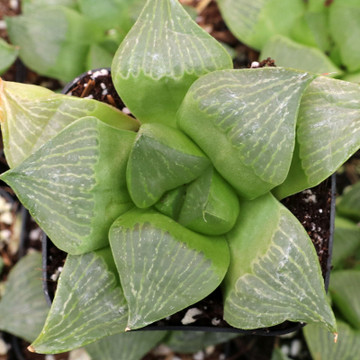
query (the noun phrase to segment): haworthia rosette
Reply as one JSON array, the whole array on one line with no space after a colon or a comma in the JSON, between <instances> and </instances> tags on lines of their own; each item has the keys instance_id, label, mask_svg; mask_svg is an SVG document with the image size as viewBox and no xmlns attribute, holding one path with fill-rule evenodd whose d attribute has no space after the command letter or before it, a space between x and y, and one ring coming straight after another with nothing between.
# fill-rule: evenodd
<instances>
[{"instance_id":1,"label":"haworthia rosette","mask_svg":"<svg viewBox=\"0 0 360 360\"><path fill-rule=\"evenodd\" d=\"M184 202L177 221L184 226L197 232L210 235L217 235L224 234L232 229L235 223L239 213L239 201L236 193L228 183L210 166L200 177L187 186Z\"/></svg>"},{"instance_id":2,"label":"haworthia rosette","mask_svg":"<svg viewBox=\"0 0 360 360\"><path fill-rule=\"evenodd\" d=\"M217 71L204 76L195 82L188 92L182 104L178 114L178 124L181 129L194 140L210 159L217 170L237 191L242 196L248 198L255 198L267 192L284 181L289 170L295 143L295 127L301 98L307 85L314 79L315 75L284 68L263 68L261 69L231 70Z\"/></svg>"},{"instance_id":3,"label":"haworthia rosette","mask_svg":"<svg viewBox=\"0 0 360 360\"><path fill-rule=\"evenodd\" d=\"M117 126L129 130L137 130L139 126L138 122L122 113L121 111L104 103L89 99L83 99L57 94L45 88L37 86L10 82L6 82L0 79L0 111L1 129L3 137L5 155L10 168L18 165L42 145L53 137L69 124L82 117L89 116L94 116L111 125Z\"/></svg>"},{"instance_id":4,"label":"haworthia rosette","mask_svg":"<svg viewBox=\"0 0 360 360\"><path fill-rule=\"evenodd\" d=\"M6 283L5 290L0 302L0 330L8 332L14 335L25 339L28 341L32 341L37 337L41 330L45 321L49 309L45 299L42 287L42 274L41 270L42 266L41 257L41 253L31 253L20 260L12 269Z\"/></svg>"},{"instance_id":5,"label":"haworthia rosette","mask_svg":"<svg viewBox=\"0 0 360 360\"><path fill-rule=\"evenodd\" d=\"M169 217L175 220L178 220L179 214L184 202L185 198L186 191L187 185L183 185L179 187L169 191L163 195L163 196L154 206L156 210Z\"/></svg>"},{"instance_id":6,"label":"haworthia rosette","mask_svg":"<svg viewBox=\"0 0 360 360\"><path fill-rule=\"evenodd\" d=\"M110 248L105 248L98 251L76 256L68 255L58 283L56 294L44 326L39 336L31 345L30 350L39 353L59 353L74 349L108 336L124 331L127 319L127 306L120 285L111 253Z\"/></svg>"},{"instance_id":7,"label":"haworthia rosette","mask_svg":"<svg viewBox=\"0 0 360 360\"><path fill-rule=\"evenodd\" d=\"M167 331L136 331L130 332L122 333L106 337L94 343L90 344L85 347L86 351L90 355L92 360L115 360L139 360L148 352L158 344L168 333Z\"/></svg>"},{"instance_id":8,"label":"haworthia rosette","mask_svg":"<svg viewBox=\"0 0 360 360\"><path fill-rule=\"evenodd\" d=\"M302 16L305 6L303 0L255 0L251 1L245 0L218 0L218 4L222 15L227 25L235 36L241 41L253 48L260 50L268 40L274 35L280 34L286 36L290 34L296 21Z\"/></svg>"},{"instance_id":9,"label":"haworthia rosette","mask_svg":"<svg viewBox=\"0 0 360 360\"><path fill-rule=\"evenodd\" d=\"M231 258L230 266L225 279L224 288L225 303L224 308L224 319L233 326L243 329L253 329L271 326L279 324L286 320L313 323L320 323L328 328L332 333L336 331L335 319L330 306L327 301L318 258L313 245L305 230L293 215L269 193L255 200L241 202L241 210L238 221L234 229L226 236L229 242Z\"/></svg>"},{"instance_id":10,"label":"haworthia rosette","mask_svg":"<svg viewBox=\"0 0 360 360\"><path fill-rule=\"evenodd\" d=\"M128 34L115 55L112 66L112 72L115 86L122 99L132 112L142 123L153 122L158 122L173 126L175 125L175 114L190 85L199 77L217 69L233 68L232 61L225 49L214 39L194 22L180 4L178 0L148 0L137 21Z\"/></svg>"},{"instance_id":11,"label":"haworthia rosette","mask_svg":"<svg viewBox=\"0 0 360 360\"><path fill-rule=\"evenodd\" d=\"M343 316L352 326L360 331L360 270L342 270L340 271L336 271L332 274L330 282L330 289L331 297L335 305L339 309Z\"/></svg>"},{"instance_id":12,"label":"haworthia rosette","mask_svg":"<svg viewBox=\"0 0 360 360\"><path fill-rule=\"evenodd\" d=\"M353 330L347 323L338 320L338 335L337 342L334 341L334 336L321 326L316 324L310 324L305 327L303 331L307 345L314 360L354 360L359 357L360 349L360 331Z\"/></svg>"},{"instance_id":13,"label":"haworthia rosette","mask_svg":"<svg viewBox=\"0 0 360 360\"><path fill-rule=\"evenodd\" d=\"M112 226L110 230L110 242L116 264L119 272L122 285L129 308L128 329L137 329L170 315L202 299L216 289L225 275L228 266L229 256L228 247L224 237L206 237L189 230L167 217L154 211L134 209L119 217Z\"/></svg>"},{"instance_id":14,"label":"haworthia rosette","mask_svg":"<svg viewBox=\"0 0 360 360\"><path fill-rule=\"evenodd\" d=\"M360 85L321 76L312 82L306 90L301 101L297 125L297 144L288 177L274 192L278 198L283 198L310 187L316 186L332 174L353 154L360 148Z\"/></svg>"},{"instance_id":15,"label":"haworthia rosette","mask_svg":"<svg viewBox=\"0 0 360 360\"><path fill-rule=\"evenodd\" d=\"M148 207L156 203L164 193L181 185L188 183L198 177L206 168L210 166L210 162L200 149L185 135L181 131L162 124L145 124L141 126L130 154L126 174L127 184L130 195L137 207L142 208Z\"/></svg>"},{"instance_id":16,"label":"haworthia rosette","mask_svg":"<svg viewBox=\"0 0 360 360\"><path fill-rule=\"evenodd\" d=\"M45 144L18 166L1 175L1 179L9 184L37 222L59 248L74 255L83 253L103 247L108 244L107 233L113 221L121 214L133 206L126 188L126 181L125 176L128 157L135 138L135 133L115 128L104 123L93 117L85 117L74 122Z\"/></svg>"}]
</instances>

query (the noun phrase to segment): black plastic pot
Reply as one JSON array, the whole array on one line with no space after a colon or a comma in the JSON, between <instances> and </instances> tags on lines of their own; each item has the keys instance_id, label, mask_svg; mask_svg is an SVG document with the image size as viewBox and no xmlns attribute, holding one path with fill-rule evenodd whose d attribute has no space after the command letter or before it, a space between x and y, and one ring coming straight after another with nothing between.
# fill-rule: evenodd
<instances>
[{"instance_id":1,"label":"black plastic pot","mask_svg":"<svg viewBox=\"0 0 360 360\"><path fill-rule=\"evenodd\" d=\"M181 330L215 332L231 332L250 335L273 336L285 334L296 331L303 327L306 323L296 323L287 321L279 325L267 328L251 330L242 330L231 327L207 326L185 325L173 326L165 326L153 324L146 327L140 330ZM330 190L330 218L329 237L327 245L328 253L326 264L326 269L323 268L324 281L326 290L327 291L329 283L333 242L335 211L336 179L335 174L321 185ZM54 246L44 233L43 242L43 286L45 295L48 303L51 304L52 300L48 285L50 279L47 271L48 267L49 249ZM87 72L79 76L66 86L62 92L66 94L70 93L77 87L77 83L82 79L102 71L103 73L107 72L110 78L110 68L104 69L96 69L91 72ZM195 305L188 307L191 308L197 305Z\"/></svg>"}]
</instances>

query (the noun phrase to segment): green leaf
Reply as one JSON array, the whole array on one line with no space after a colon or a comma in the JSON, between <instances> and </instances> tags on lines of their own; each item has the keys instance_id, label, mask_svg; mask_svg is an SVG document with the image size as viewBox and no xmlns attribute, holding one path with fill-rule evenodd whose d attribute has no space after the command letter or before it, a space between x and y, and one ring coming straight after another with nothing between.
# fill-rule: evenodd
<instances>
[{"instance_id":1,"label":"green leaf","mask_svg":"<svg viewBox=\"0 0 360 360\"><path fill-rule=\"evenodd\" d=\"M109 233L111 246L129 308L128 329L134 329L139 328L177 312L202 299L213 291L221 282L228 267L229 257L227 244L224 237L206 237L193 232L183 227L171 219L154 211L134 209L128 212L118 218L112 226Z\"/></svg>"},{"instance_id":2,"label":"green leaf","mask_svg":"<svg viewBox=\"0 0 360 360\"><path fill-rule=\"evenodd\" d=\"M46 303L42 287L42 275L41 270L42 268L41 253L31 253L23 258L15 265L11 271L6 284L4 295L0 302L0 330L11 333L28 341L33 341L40 332L45 321L49 309Z\"/></svg>"},{"instance_id":3,"label":"green leaf","mask_svg":"<svg viewBox=\"0 0 360 360\"><path fill-rule=\"evenodd\" d=\"M85 348L92 360L99 360L97 359L106 360L139 360L149 351L154 347L166 336L167 332L165 331L137 331L135 332L130 332L118 334L108 337L94 343L87 345Z\"/></svg>"},{"instance_id":4,"label":"green leaf","mask_svg":"<svg viewBox=\"0 0 360 360\"><path fill-rule=\"evenodd\" d=\"M68 255L63 269L60 276L55 297L43 329L38 337L31 345L31 350L40 353L58 353L68 351L90 343L107 336L124 331L127 318L127 306L120 285L111 253L110 248L106 248L98 251L78 256Z\"/></svg>"},{"instance_id":5,"label":"green leaf","mask_svg":"<svg viewBox=\"0 0 360 360\"><path fill-rule=\"evenodd\" d=\"M229 341L239 336L239 333L213 332L191 331L172 331L170 336L168 340L166 341L166 345L176 352L183 353L193 353L204 349L209 346L216 345L225 342Z\"/></svg>"},{"instance_id":6,"label":"green leaf","mask_svg":"<svg viewBox=\"0 0 360 360\"><path fill-rule=\"evenodd\" d=\"M83 253L103 247L108 244L107 233L113 221L121 214L133 206L127 191L125 175L127 160L135 137L135 133L111 127L93 117L85 117L74 122L38 150L21 164L3 174L0 178L11 186L21 201L41 227L59 248L74 255Z\"/></svg>"},{"instance_id":7,"label":"green leaf","mask_svg":"<svg viewBox=\"0 0 360 360\"><path fill-rule=\"evenodd\" d=\"M315 249L305 230L295 217L269 193L255 200L241 202L241 210L236 227L227 235L231 256L230 266L225 279L224 290L224 318L230 325L243 329L253 329L271 326L279 324L286 320L312 323L316 322L326 326L332 332L336 331L335 319L327 300L319 262Z\"/></svg>"},{"instance_id":8,"label":"green leaf","mask_svg":"<svg viewBox=\"0 0 360 360\"><path fill-rule=\"evenodd\" d=\"M111 66L113 55L108 51L102 47L96 44L91 44L87 59L87 68L90 69L106 68Z\"/></svg>"},{"instance_id":9,"label":"green leaf","mask_svg":"<svg viewBox=\"0 0 360 360\"><path fill-rule=\"evenodd\" d=\"M348 73L341 77L342 80L355 83L360 84L360 72L356 72L358 73Z\"/></svg>"},{"instance_id":10,"label":"green leaf","mask_svg":"<svg viewBox=\"0 0 360 360\"><path fill-rule=\"evenodd\" d=\"M81 117L90 116L95 116L109 125L128 130L137 130L139 126L138 122L127 116L117 109L104 103L89 99L84 99L58 94L42 87L2 81L0 80L0 110L1 128L3 137L5 154L8 164L13 167L18 165L41 146L56 135L65 127Z\"/></svg>"},{"instance_id":11,"label":"green leaf","mask_svg":"<svg viewBox=\"0 0 360 360\"><path fill-rule=\"evenodd\" d=\"M185 199L186 189L186 184L175 189L171 190L164 194L162 198L154 205L155 209L167 216L175 220L178 220L179 214L182 207Z\"/></svg>"},{"instance_id":12,"label":"green leaf","mask_svg":"<svg viewBox=\"0 0 360 360\"><path fill-rule=\"evenodd\" d=\"M117 51L112 66L112 72L115 86L120 96L131 111L142 123L157 122L175 126L175 116L178 108L190 85L200 76L218 69L232 68L231 58L220 44L193 21L177 0L148 0L138 19Z\"/></svg>"},{"instance_id":13,"label":"green leaf","mask_svg":"<svg viewBox=\"0 0 360 360\"><path fill-rule=\"evenodd\" d=\"M342 215L350 218L356 221L360 221L360 182L358 182L342 195L339 202L337 204L337 211Z\"/></svg>"},{"instance_id":14,"label":"green leaf","mask_svg":"<svg viewBox=\"0 0 360 360\"><path fill-rule=\"evenodd\" d=\"M360 295L360 270L343 270L341 271L336 271L331 275L330 284L330 291L333 302L341 312L342 314L351 325L359 330L360 330L360 301L359 303Z\"/></svg>"},{"instance_id":15,"label":"green leaf","mask_svg":"<svg viewBox=\"0 0 360 360\"><path fill-rule=\"evenodd\" d=\"M77 10L77 4L78 0L22 0L21 5L21 10L23 14L38 10L39 9L43 8L45 6L62 6Z\"/></svg>"},{"instance_id":16,"label":"green leaf","mask_svg":"<svg viewBox=\"0 0 360 360\"><path fill-rule=\"evenodd\" d=\"M338 321L338 339L336 344L334 341L334 336L320 326L315 324L308 325L303 329L305 338L313 359L316 360L335 360L346 359L350 360L358 358L360 351L360 331L354 331L350 326L343 322Z\"/></svg>"},{"instance_id":17,"label":"green leaf","mask_svg":"<svg viewBox=\"0 0 360 360\"><path fill-rule=\"evenodd\" d=\"M186 96L178 114L178 125L184 132L192 138L211 160L216 169L237 191L242 196L248 198L258 197L284 181L289 170L295 142L295 126L301 97L306 87L315 75L282 68L241 69L240 70L218 71L202 77L194 83Z\"/></svg>"},{"instance_id":18,"label":"green leaf","mask_svg":"<svg viewBox=\"0 0 360 360\"><path fill-rule=\"evenodd\" d=\"M16 59L18 54L18 48L7 43L7 42L0 38L0 74L4 73L13 63Z\"/></svg>"},{"instance_id":19,"label":"green leaf","mask_svg":"<svg viewBox=\"0 0 360 360\"><path fill-rule=\"evenodd\" d=\"M274 348L272 355L271 360L291 360L280 350L282 349L277 348Z\"/></svg>"},{"instance_id":20,"label":"green leaf","mask_svg":"<svg viewBox=\"0 0 360 360\"><path fill-rule=\"evenodd\" d=\"M101 30L94 24L74 10L60 6L45 6L20 16L8 17L6 19L7 28L10 39L13 44L19 46L20 50L19 55L26 66L42 75L59 79L65 81L69 81L85 71L86 58L90 44L101 40L103 37Z\"/></svg>"},{"instance_id":21,"label":"green leaf","mask_svg":"<svg viewBox=\"0 0 360 360\"><path fill-rule=\"evenodd\" d=\"M331 34L335 43L339 48L342 62L350 72L356 71L360 69L360 2L357 0L337 0L331 5L330 10L329 25Z\"/></svg>"},{"instance_id":22,"label":"green leaf","mask_svg":"<svg viewBox=\"0 0 360 360\"><path fill-rule=\"evenodd\" d=\"M279 199L317 185L334 173L338 168L360 148L360 86L355 84L324 77L319 77L310 84L302 98L297 125L297 146L289 173L285 182L275 189L275 194Z\"/></svg>"},{"instance_id":23,"label":"green leaf","mask_svg":"<svg viewBox=\"0 0 360 360\"><path fill-rule=\"evenodd\" d=\"M318 74L325 74L329 73L331 77L339 75L343 72L336 67L326 55L317 48L302 45L283 36L279 35L273 37L266 43L261 52L260 56L261 60L270 57L275 60L277 66L289 67Z\"/></svg>"},{"instance_id":24,"label":"green leaf","mask_svg":"<svg viewBox=\"0 0 360 360\"><path fill-rule=\"evenodd\" d=\"M227 25L235 36L241 41L253 48L260 50L273 35L280 34L288 36L297 20L303 14L305 7L303 0L255 0L251 1L245 0L217 0L222 15Z\"/></svg>"},{"instance_id":25,"label":"green leaf","mask_svg":"<svg viewBox=\"0 0 360 360\"><path fill-rule=\"evenodd\" d=\"M347 219L337 216L335 219L335 224L334 239L332 255L332 263L335 269L341 268L344 264L347 258L351 256L355 253L357 249L360 249L360 227L351 221Z\"/></svg>"},{"instance_id":26,"label":"green leaf","mask_svg":"<svg viewBox=\"0 0 360 360\"><path fill-rule=\"evenodd\" d=\"M141 126L130 154L126 175L127 179L127 183L130 195L137 207L141 208L145 208L155 204L160 199L164 193L181 185L188 183L196 178L210 165L209 161L198 147L180 131L161 124L146 124Z\"/></svg>"},{"instance_id":27,"label":"green leaf","mask_svg":"<svg viewBox=\"0 0 360 360\"><path fill-rule=\"evenodd\" d=\"M210 166L200 177L187 186L185 199L179 215L178 222L189 229L205 234L212 235L217 235L224 234L232 229L235 223L239 213L239 201L235 192L228 183L224 181L218 173Z\"/></svg>"}]
</instances>

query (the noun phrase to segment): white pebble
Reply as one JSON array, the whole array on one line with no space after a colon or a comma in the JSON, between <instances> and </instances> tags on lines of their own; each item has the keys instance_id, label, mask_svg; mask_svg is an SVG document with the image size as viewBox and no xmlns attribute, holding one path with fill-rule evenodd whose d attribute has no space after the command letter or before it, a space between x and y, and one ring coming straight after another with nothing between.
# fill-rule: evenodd
<instances>
[{"instance_id":1,"label":"white pebble","mask_svg":"<svg viewBox=\"0 0 360 360\"><path fill-rule=\"evenodd\" d=\"M6 355L8 351L8 346L3 339L0 338L0 355L3 356L1 355Z\"/></svg>"},{"instance_id":2,"label":"white pebble","mask_svg":"<svg viewBox=\"0 0 360 360\"><path fill-rule=\"evenodd\" d=\"M14 10L17 10L19 6L19 1L17 0L10 0L9 3L10 8Z\"/></svg>"},{"instance_id":3,"label":"white pebble","mask_svg":"<svg viewBox=\"0 0 360 360\"><path fill-rule=\"evenodd\" d=\"M254 61L252 62L250 67L253 68L258 68L260 65L260 63L256 61Z\"/></svg>"},{"instance_id":4,"label":"white pebble","mask_svg":"<svg viewBox=\"0 0 360 360\"><path fill-rule=\"evenodd\" d=\"M296 357L299 353L301 349L301 344L300 340L295 340L291 343L290 354L292 357Z\"/></svg>"},{"instance_id":5,"label":"white pebble","mask_svg":"<svg viewBox=\"0 0 360 360\"><path fill-rule=\"evenodd\" d=\"M190 308L186 313L184 317L181 321L182 324L185 325L190 324L196 321L196 319L194 319L194 317L200 314L202 314L202 312L200 309L196 308Z\"/></svg>"},{"instance_id":6,"label":"white pebble","mask_svg":"<svg viewBox=\"0 0 360 360\"><path fill-rule=\"evenodd\" d=\"M196 360L204 360L205 356L204 352L202 351L200 351L198 352L193 355L193 359Z\"/></svg>"},{"instance_id":7,"label":"white pebble","mask_svg":"<svg viewBox=\"0 0 360 360\"><path fill-rule=\"evenodd\" d=\"M319 213L323 213L323 209L319 209L319 211L318 209Z\"/></svg>"},{"instance_id":8,"label":"white pebble","mask_svg":"<svg viewBox=\"0 0 360 360\"><path fill-rule=\"evenodd\" d=\"M13 215L9 212L8 211L3 213L0 216L0 222L4 223L5 224L10 225L12 224L14 220Z\"/></svg>"},{"instance_id":9,"label":"white pebble","mask_svg":"<svg viewBox=\"0 0 360 360\"><path fill-rule=\"evenodd\" d=\"M6 23L4 20L0 20L0 30L5 30L7 28Z\"/></svg>"},{"instance_id":10,"label":"white pebble","mask_svg":"<svg viewBox=\"0 0 360 360\"><path fill-rule=\"evenodd\" d=\"M125 106L122 110L123 113L127 114L131 114L131 111L126 107Z\"/></svg>"},{"instance_id":11,"label":"white pebble","mask_svg":"<svg viewBox=\"0 0 360 360\"><path fill-rule=\"evenodd\" d=\"M41 235L41 229L39 228L34 228L36 229L31 230L29 236L30 240L34 241L40 239Z\"/></svg>"},{"instance_id":12,"label":"white pebble","mask_svg":"<svg viewBox=\"0 0 360 360\"><path fill-rule=\"evenodd\" d=\"M104 83L100 83L100 87L104 90L106 89L106 85Z\"/></svg>"},{"instance_id":13,"label":"white pebble","mask_svg":"<svg viewBox=\"0 0 360 360\"><path fill-rule=\"evenodd\" d=\"M212 325L216 326L220 324L221 320L217 318L213 318L211 321Z\"/></svg>"},{"instance_id":14,"label":"white pebble","mask_svg":"<svg viewBox=\"0 0 360 360\"><path fill-rule=\"evenodd\" d=\"M286 355L289 355L290 350L289 346L285 345L281 346L281 351L284 355L288 356Z\"/></svg>"},{"instance_id":15,"label":"white pebble","mask_svg":"<svg viewBox=\"0 0 360 360\"><path fill-rule=\"evenodd\" d=\"M90 99L93 99L94 98L92 94L89 95L84 98Z\"/></svg>"},{"instance_id":16,"label":"white pebble","mask_svg":"<svg viewBox=\"0 0 360 360\"><path fill-rule=\"evenodd\" d=\"M106 89L105 88L102 92L103 97L104 96L108 94L108 90Z\"/></svg>"},{"instance_id":17,"label":"white pebble","mask_svg":"<svg viewBox=\"0 0 360 360\"><path fill-rule=\"evenodd\" d=\"M0 231L0 240L5 241L11 240L10 239L11 235L11 231L7 229L5 229Z\"/></svg>"},{"instance_id":18,"label":"white pebble","mask_svg":"<svg viewBox=\"0 0 360 360\"><path fill-rule=\"evenodd\" d=\"M69 360L91 360L90 356L88 354L84 349L80 348L81 349L78 349L71 351L69 356Z\"/></svg>"},{"instance_id":19,"label":"white pebble","mask_svg":"<svg viewBox=\"0 0 360 360\"><path fill-rule=\"evenodd\" d=\"M46 355L45 358L45 360L55 360L55 356L53 355Z\"/></svg>"}]
</instances>

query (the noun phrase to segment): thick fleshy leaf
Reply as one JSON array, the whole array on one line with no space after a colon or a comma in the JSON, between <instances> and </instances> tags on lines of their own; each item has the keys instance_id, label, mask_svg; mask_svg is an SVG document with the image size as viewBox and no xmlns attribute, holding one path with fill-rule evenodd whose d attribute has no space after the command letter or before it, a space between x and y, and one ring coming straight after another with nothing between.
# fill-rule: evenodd
<instances>
[{"instance_id":1,"label":"thick fleshy leaf","mask_svg":"<svg viewBox=\"0 0 360 360\"><path fill-rule=\"evenodd\" d=\"M122 99L130 110L142 123L149 122L160 122L168 125L175 126L175 117L177 109L191 84L202 75L218 69L232 68L232 61L225 49L213 38L193 21L177 0L148 0L137 21L120 46L115 56L112 67L112 72L115 86Z\"/></svg>"},{"instance_id":2,"label":"thick fleshy leaf","mask_svg":"<svg viewBox=\"0 0 360 360\"><path fill-rule=\"evenodd\" d=\"M90 44L101 40L103 36L100 28L80 14L74 10L61 6L46 6L42 7L37 7L35 11L31 11L19 16L15 16L6 18L7 28L10 39L13 44L19 46L21 59L30 69L34 70L40 74L66 81L71 80L86 70L85 66L87 53L89 49Z\"/></svg>"},{"instance_id":3,"label":"thick fleshy leaf","mask_svg":"<svg viewBox=\"0 0 360 360\"><path fill-rule=\"evenodd\" d=\"M316 48L303 45L293 41L290 39L280 35L278 35L273 37L266 43L261 52L260 58L263 59L270 57L275 60L277 66L288 67L300 70L312 72L318 74L322 74L329 73L331 77L339 75L343 72L334 65L331 61L323 52Z\"/></svg>"},{"instance_id":4,"label":"thick fleshy leaf","mask_svg":"<svg viewBox=\"0 0 360 360\"><path fill-rule=\"evenodd\" d=\"M131 197L137 207L142 208L148 207L154 204L161 198L164 193L181 185L188 183L198 177L206 168L210 166L210 162L197 146L179 130L160 124L146 124L141 126L130 154L126 175L128 188Z\"/></svg>"},{"instance_id":5,"label":"thick fleshy leaf","mask_svg":"<svg viewBox=\"0 0 360 360\"><path fill-rule=\"evenodd\" d=\"M166 343L173 351L181 353L193 353L202 350L209 346L215 345L234 339L240 335L236 333L216 332L188 331L172 331L170 336Z\"/></svg>"},{"instance_id":6,"label":"thick fleshy leaf","mask_svg":"<svg viewBox=\"0 0 360 360\"><path fill-rule=\"evenodd\" d=\"M341 321L338 321L338 338L336 344L334 341L334 335L325 330L324 328L315 324L308 325L303 329L306 342L309 349L314 360L344 360L342 359L354 360L358 358L360 353L360 332L354 330L347 324Z\"/></svg>"},{"instance_id":7,"label":"thick fleshy leaf","mask_svg":"<svg viewBox=\"0 0 360 360\"><path fill-rule=\"evenodd\" d=\"M278 198L282 198L319 184L333 173L354 153L360 148L360 86L355 84L319 76L307 88L301 102L297 126L297 144L289 174L285 182L276 189L275 193Z\"/></svg>"},{"instance_id":8,"label":"thick fleshy leaf","mask_svg":"<svg viewBox=\"0 0 360 360\"><path fill-rule=\"evenodd\" d=\"M360 251L360 226L353 222L347 219L336 216L335 223L334 239L332 257L332 263L335 269L342 268L348 258L354 255L358 248Z\"/></svg>"},{"instance_id":9,"label":"thick fleshy leaf","mask_svg":"<svg viewBox=\"0 0 360 360\"><path fill-rule=\"evenodd\" d=\"M337 204L337 211L342 215L350 218L356 221L360 221L360 182L358 182L342 195L339 202Z\"/></svg>"},{"instance_id":10,"label":"thick fleshy leaf","mask_svg":"<svg viewBox=\"0 0 360 360\"><path fill-rule=\"evenodd\" d=\"M251 1L245 0L217 0L221 13L232 33L241 41L253 48L260 50L271 37L276 34L289 35L297 19L301 17L305 7L303 0L255 0Z\"/></svg>"},{"instance_id":11,"label":"thick fleshy leaf","mask_svg":"<svg viewBox=\"0 0 360 360\"><path fill-rule=\"evenodd\" d=\"M228 247L224 237L206 237L190 231L169 218L154 211L134 209L128 212L118 218L112 226L109 233L111 246L129 308L128 330L139 328L170 315L202 299L214 290L221 282L227 270L229 259Z\"/></svg>"},{"instance_id":12,"label":"thick fleshy leaf","mask_svg":"<svg viewBox=\"0 0 360 360\"><path fill-rule=\"evenodd\" d=\"M180 211L185 199L186 189L186 184L175 189L171 190L164 194L164 195L154 206L156 210L169 217L177 221L179 216Z\"/></svg>"},{"instance_id":13,"label":"thick fleshy leaf","mask_svg":"<svg viewBox=\"0 0 360 360\"><path fill-rule=\"evenodd\" d=\"M11 271L6 284L4 295L0 302L0 330L11 333L28 341L33 341L40 332L45 321L49 309L45 299L42 287L41 273L42 263L40 253L31 253L19 261Z\"/></svg>"},{"instance_id":14,"label":"thick fleshy leaf","mask_svg":"<svg viewBox=\"0 0 360 360\"><path fill-rule=\"evenodd\" d=\"M12 64L15 61L18 54L18 50L16 47L9 44L7 42L0 38L0 74L1 74L7 70Z\"/></svg>"},{"instance_id":15,"label":"thick fleshy leaf","mask_svg":"<svg viewBox=\"0 0 360 360\"><path fill-rule=\"evenodd\" d=\"M330 6L330 14L329 23L331 34L335 43L339 48L342 62L350 72L356 71L360 69L360 2L357 0L337 0Z\"/></svg>"},{"instance_id":16,"label":"thick fleshy leaf","mask_svg":"<svg viewBox=\"0 0 360 360\"><path fill-rule=\"evenodd\" d=\"M271 360L290 360L290 358L289 358L282 352L280 348L274 348L272 355Z\"/></svg>"},{"instance_id":17,"label":"thick fleshy leaf","mask_svg":"<svg viewBox=\"0 0 360 360\"><path fill-rule=\"evenodd\" d=\"M136 131L139 126L138 122L131 118L125 115L119 110L104 103L89 99L82 99L54 93L54 92L42 87L2 81L0 78L0 117L5 153L8 164L12 167L18 165L26 158L38 149L42 145L53 137L69 124L82 117L89 116L94 116L109 124L125 129Z\"/></svg>"},{"instance_id":18,"label":"thick fleshy leaf","mask_svg":"<svg viewBox=\"0 0 360 360\"><path fill-rule=\"evenodd\" d=\"M330 291L332 299L335 304L342 314L352 326L360 330L360 270L343 270L341 271L337 271L332 274L330 284Z\"/></svg>"},{"instance_id":19,"label":"thick fleshy leaf","mask_svg":"<svg viewBox=\"0 0 360 360\"><path fill-rule=\"evenodd\" d=\"M59 248L74 255L83 253L103 247L108 244L108 231L113 221L121 214L133 206L126 188L125 174L128 157L135 138L135 133L111 127L93 117L85 117L71 124L18 166L4 173L0 178L11 186L21 201L41 227Z\"/></svg>"},{"instance_id":20,"label":"thick fleshy leaf","mask_svg":"<svg viewBox=\"0 0 360 360\"><path fill-rule=\"evenodd\" d=\"M107 68L111 66L113 55L108 51L102 47L96 44L91 44L89 52L87 58L87 68L90 69Z\"/></svg>"},{"instance_id":21,"label":"thick fleshy leaf","mask_svg":"<svg viewBox=\"0 0 360 360\"><path fill-rule=\"evenodd\" d=\"M345 74L345 75L340 78L345 81L352 82L359 84L360 84L360 72L356 72L358 73L353 73Z\"/></svg>"},{"instance_id":22,"label":"thick fleshy leaf","mask_svg":"<svg viewBox=\"0 0 360 360\"><path fill-rule=\"evenodd\" d=\"M285 180L290 167L295 141L295 126L301 97L306 87L315 75L282 68L263 68L226 71L219 71L204 76L195 82L187 94L178 113L179 118L178 124L183 131L192 138L209 157L217 170L238 192L242 196L248 198L254 198L265 193Z\"/></svg>"},{"instance_id":23,"label":"thick fleshy leaf","mask_svg":"<svg viewBox=\"0 0 360 360\"><path fill-rule=\"evenodd\" d=\"M305 230L294 216L270 194L254 200L241 202L241 210L237 224L234 229L227 236L230 248L231 258L229 270L226 276L224 288L225 292L224 319L233 326L245 329L253 329L271 326L281 323L286 320L313 323L320 323L332 332L336 331L335 319L325 293L324 284L318 259L315 249Z\"/></svg>"},{"instance_id":24,"label":"thick fleshy leaf","mask_svg":"<svg viewBox=\"0 0 360 360\"><path fill-rule=\"evenodd\" d=\"M178 222L184 226L197 232L210 235L217 235L224 234L232 229L235 223L239 213L239 201L237 195L230 185L210 166L200 177L187 186L184 202L179 215Z\"/></svg>"},{"instance_id":25,"label":"thick fleshy leaf","mask_svg":"<svg viewBox=\"0 0 360 360\"><path fill-rule=\"evenodd\" d=\"M127 307L109 247L98 251L76 256L68 255L62 272L60 276L55 297L43 329L37 339L32 343L30 350L40 353L59 353L74 349L110 335L124 331L127 319Z\"/></svg>"},{"instance_id":26,"label":"thick fleshy leaf","mask_svg":"<svg viewBox=\"0 0 360 360\"><path fill-rule=\"evenodd\" d=\"M142 359L143 356L154 347L167 335L166 331L136 331L118 334L108 337L86 346L86 350L91 357L92 360L137 360Z\"/></svg>"},{"instance_id":27,"label":"thick fleshy leaf","mask_svg":"<svg viewBox=\"0 0 360 360\"><path fill-rule=\"evenodd\" d=\"M55 6L64 6L69 8L76 9L78 0L22 0L21 5L21 9L22 13L27 13L32 11L36 11L38 8L42 8L45 6L50 6L48 5Z\"/></svg>"}]
</instances>

